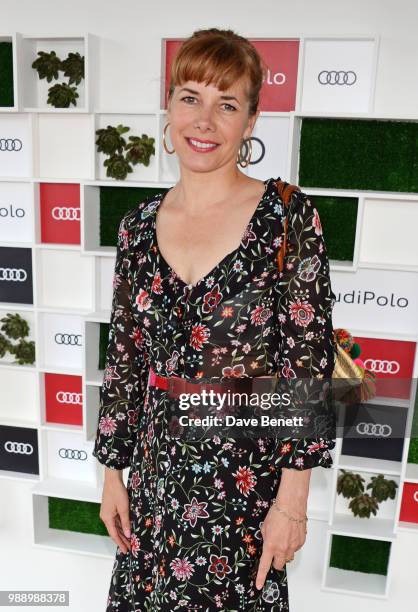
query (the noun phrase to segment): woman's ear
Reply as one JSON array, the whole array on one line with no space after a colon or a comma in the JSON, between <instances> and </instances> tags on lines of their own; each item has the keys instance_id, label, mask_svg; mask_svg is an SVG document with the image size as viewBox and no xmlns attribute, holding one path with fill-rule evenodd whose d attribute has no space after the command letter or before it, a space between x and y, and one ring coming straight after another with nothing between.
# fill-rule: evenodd
<instances>
[{"instance_id":1,"label":"woman's ear","mask_svg":"<svg viewBox=\"0 0 418 612\"><path fill-rule=\"evenodd\" d=\"M247 127L244 133L244 139L246 138L250 138L254 128L255 124L260 113L260 110L257 110L257 112L249 118Z\"/></svg>"}]
</instances>

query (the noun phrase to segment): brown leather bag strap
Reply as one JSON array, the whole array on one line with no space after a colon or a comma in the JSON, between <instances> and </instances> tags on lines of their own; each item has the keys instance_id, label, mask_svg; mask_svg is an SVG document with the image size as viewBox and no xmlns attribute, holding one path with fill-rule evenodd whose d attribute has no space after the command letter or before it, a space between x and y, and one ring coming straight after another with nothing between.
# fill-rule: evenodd
<instances>
[{"instance_id":1,"label":"brown leather bag strap","mask_svg":"<svg viewBox=\"0 0 418 612\"><path fill-rule=\"evenodd\" d=\"M286 209L289 205L293 194L296 191L301 191L297 185L293 185L286 182L286 181L279 180L275 182L280 196ZM286 250L287 232L288 224L288 220L287 215L284 221L284 235L283 242L278 252L277 259L277 264L280 272L282 272L284 263L284 259Z\"/></svg>"}]
</instances>

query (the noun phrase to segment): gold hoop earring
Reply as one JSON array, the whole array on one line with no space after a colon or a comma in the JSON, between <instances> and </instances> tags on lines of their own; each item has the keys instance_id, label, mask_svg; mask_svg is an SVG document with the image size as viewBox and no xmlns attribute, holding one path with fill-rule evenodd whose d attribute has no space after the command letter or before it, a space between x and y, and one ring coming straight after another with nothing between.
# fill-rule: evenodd
<instances>
[{"instance_id":1,"label":"gold hoop earring","mask_svg":"<svg viewBox=\"0 0 418 612\"><path fill-rule=\"evenodd\" d=\"M248 139L243 139L238 154L237 163L243 168L247 167L250 163L252 152L252 145L251 138L246 138ZM247 155L244 157L241 152L242 146L244 144L247 151Z\"/></svg>"},{"instance_id":2,"label":"gold hoop earring","mask_svg":"<svg viewBox=\"0 0 418 612\"><path fill-rule=\"evenodd\" d=\"M171 154L175 152L175 149L173 148L174 149L170 151L167 147L165 136L166 136L166 129L167 129L169 125L169 121L164 127L163 132L163 144L165 151L169 154Z\"/></svg>"}]
</instances>

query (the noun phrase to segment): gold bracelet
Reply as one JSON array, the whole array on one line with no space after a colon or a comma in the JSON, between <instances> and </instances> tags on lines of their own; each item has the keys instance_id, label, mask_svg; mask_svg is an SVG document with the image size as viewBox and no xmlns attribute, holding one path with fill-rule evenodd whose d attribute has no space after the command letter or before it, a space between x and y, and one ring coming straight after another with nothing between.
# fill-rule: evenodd
<instances>
[{"instance_id":1,"label":"gold bracelet","mask_svg":"<svg viewBox=\"0 0 418 612\"><path fill-rule=\"evenodd\" d=\"M284 510L278 507L277 503L277 499L274 498L272 501L272 504L277 511L282 513L286 515L290 520L300 523L305 522L307 522L308 518L305 514L305 517L300 519L293 517L290 515Z\"/></svg>"}]
</instances>

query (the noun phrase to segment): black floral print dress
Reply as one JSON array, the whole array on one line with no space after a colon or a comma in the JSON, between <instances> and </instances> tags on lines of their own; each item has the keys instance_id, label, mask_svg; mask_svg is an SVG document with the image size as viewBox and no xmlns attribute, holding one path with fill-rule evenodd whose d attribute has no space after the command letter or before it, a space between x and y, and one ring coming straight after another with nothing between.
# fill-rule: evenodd
<instances>
[{"instance_id":1,"label":"black floral print dress","mask_svg":"<svg viewBox=\"0 0 418 612\"><path fill-rule=\"evenodd\" d=\"M168 428L167 391L147 384L150 365L157 374L218 382L229 377L280 375L286 377L331 377L336 356L332 335L332 310L336 299L330 285L329 264L319 216L311 199L301 191L294 192L288 210L284 207L275 181L281 177L264 180L265 190L237 248L194 285L187 285L165 261L157 246L155 223L156 212L166 192L146 198L121 219L118 236L108 350L100 398L98 425L93 455L105 466L118 470L130 466L127 484L130 503L131 549L125 554L116 549L106 612L173 611L289 611L286 565L281 571L271 567L262 590L255 587L256 567L263 548L260 526L279 487L283 468L305 469L331 466L335 439L237 439L214 437L199 442L180 439ZM284 238L284 217L288 214L287 249L282 273L277 268L277 252Z\"/></svg>"}]
</instances>

